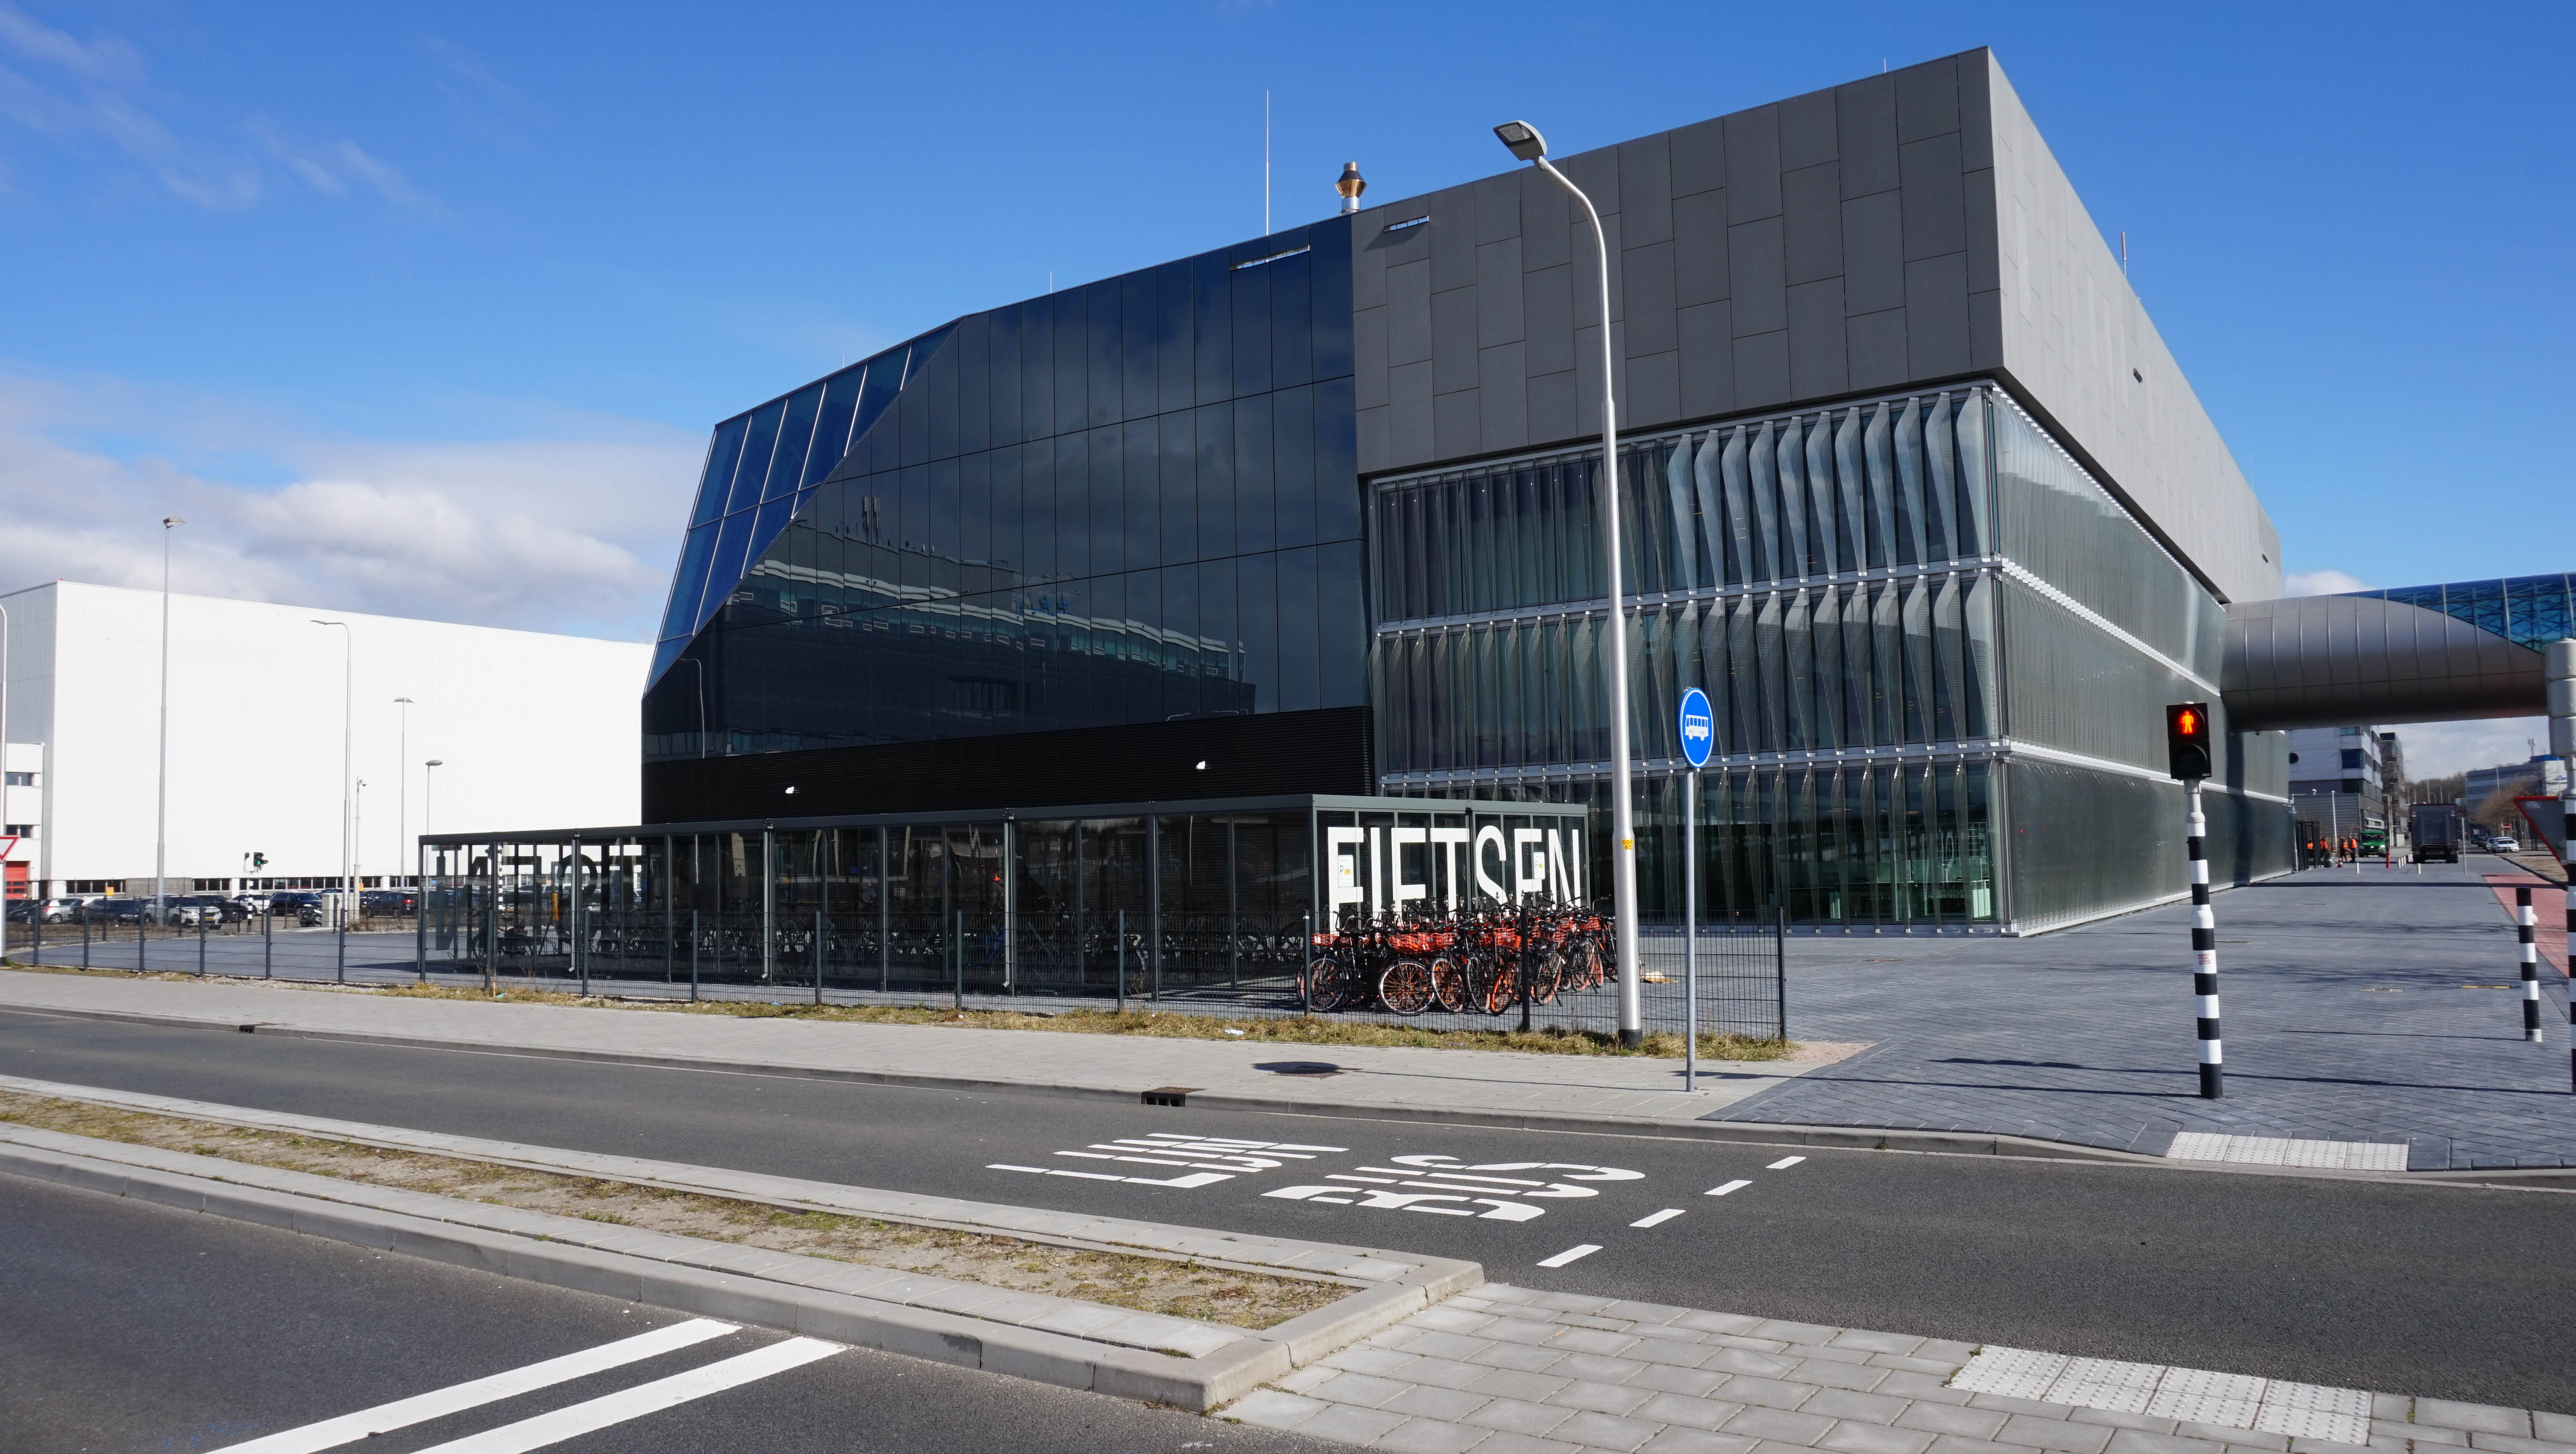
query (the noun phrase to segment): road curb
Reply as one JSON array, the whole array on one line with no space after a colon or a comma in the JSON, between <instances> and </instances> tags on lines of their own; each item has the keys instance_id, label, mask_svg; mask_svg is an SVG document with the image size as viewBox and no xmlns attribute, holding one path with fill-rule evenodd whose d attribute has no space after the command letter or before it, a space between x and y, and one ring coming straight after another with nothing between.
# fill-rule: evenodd
<instances>
[{"instance_id":1,"label":"road curb","mask_svg":"<svg viewBox=\"0 0 2576 1454\"><path fill-rule=\"evenodd\" d=\"M2576 1189L2576 1167L2355 1173L2172 1160L2162 1156L2012 1134L1723 1121L1636 1121L1545 1113L1411 1106L1368 1106L1281 1097L1192 1091L1189 1107L1316 1117L1802 1147L1984 1156L2205 1172L2267 1174L2525 1189ZM0 1004L0 1011L417 1049L522 1056L685 1071L817 1080L932 1090L1028 1093L1138 1105L1143 1091L970 1076L946 1076L550 1046L501 1046L462 1040L277 1025L269 1022L89 1008Z\"/></svg>"},{"instance_id":2,"label":"road curb","mask_svg":"<svg viewBox=\"0 0 2576 1454\"><path fill-rule=\"evenodd\" d=\"M547 1285L1069 1387L1205 1412L1484 1280L1476 1265L1427 1258L1419 1276L1358 1290L1333 1304L1264 1330L1236 1329L1227 1344L1196 1356L1138 1348L790 1282L752 1272L730 1272L344 1200L374 1193L411 1201L450 1202L461 1216L499 1216L532 1228L562 1222L577 1236L584 1225L548 1214L521 1212L196 1156L54 1133L22 1131L68 1147L0 1139L0 1173L232 1219ZM198 1169L324 1183L328 1198L248 1184ZM816 1264L844 1275L869 1269L781 1253L766 1258L774 1264ZM116 1157L117 1152L176 1164L155 1167Z\"/></svg>"}]
</instances>

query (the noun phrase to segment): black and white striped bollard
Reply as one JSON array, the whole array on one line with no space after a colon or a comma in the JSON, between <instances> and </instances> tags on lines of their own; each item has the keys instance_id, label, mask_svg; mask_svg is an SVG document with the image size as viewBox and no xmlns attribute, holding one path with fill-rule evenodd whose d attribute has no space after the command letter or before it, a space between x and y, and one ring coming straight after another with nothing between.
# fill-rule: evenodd
<instances>
[{"instance_id":1,"label":"black and white striped bollard","mask_svg":"<svg viewBox=\"0 0 2576 1454\"><path fill-rule=\"evenodd\" d=\"M2206 1099L2223 1099L2223 1062L2214 924L2205 851L2206 821L2203 813L2200 781L2193 779L2186 782L2188 807L2187 852L2190 863L2192 906L2192 941L2195 961L2194 984L2197 1008L2199 1095Z\"/></svg>"},{"instance_id":2,"label":"black and white striped bollard","mask_svg":"<svg viewBox=\"0 0 2576 1454\"><path fill-rule=\"evenodd\" d=\"M2516 888L2516 916L2520 970L2522 1023L2526 1042L2539 1043L2543 1040L2540 1015L2541 1009L2536 947L2536 917L2530 885Z\"/></svg>"}]
</instances>

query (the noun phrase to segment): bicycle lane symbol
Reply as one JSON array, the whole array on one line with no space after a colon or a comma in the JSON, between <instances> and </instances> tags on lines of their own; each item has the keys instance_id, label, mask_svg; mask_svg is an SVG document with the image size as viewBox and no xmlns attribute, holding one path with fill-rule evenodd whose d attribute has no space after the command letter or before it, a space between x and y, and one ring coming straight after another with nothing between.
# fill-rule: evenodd
<instances>
[{"instance_id":1,"label":"bicycle lane symbol","mask_svg":"<svg viewBox=\"0 0 2576 1454\"><path fill-rule=\"evenodd\" d=\"M1310 1161L1320 1154L1345 1152L1349 1148L1216 1137L1196 1137L1160 1132L1137 1138L1121 1138L1105 1143L1092 1143L1087 1149L1055 1151L1053 1156L1092 1162L1126 1163L1179 1170L1178 1176L1142 1176L1115 1171L993 1163L987 1169L1188 1190L1281 1167L1289 1161Z\"/></svg>"},{"instance_id":2,"label":"bicycle lane symbol","mask_svg":"<svg viewBox=\"0 0 2576 1454\"><path fill-rule=\"evenodd\" d=\"M1576 1163L1514 1162L1462 1164L1453 1156L1429 1154L1392 1157L1392 1166L1361 1166L1353 1172L1327 1174L1325 1184L1284 1187L1262 1195L1314 1204L1345 1205L1374 1210L1398 1210L1511 1222L1533 1221L1547 1210L1533 1202L1591 1198L1600 1194L1597 1186L1580 1184L1643 1180L1641 1171ZM1560 1178L1505 1175L1516 1172L1557 1172Z\"/></svg>"}]
</instances>

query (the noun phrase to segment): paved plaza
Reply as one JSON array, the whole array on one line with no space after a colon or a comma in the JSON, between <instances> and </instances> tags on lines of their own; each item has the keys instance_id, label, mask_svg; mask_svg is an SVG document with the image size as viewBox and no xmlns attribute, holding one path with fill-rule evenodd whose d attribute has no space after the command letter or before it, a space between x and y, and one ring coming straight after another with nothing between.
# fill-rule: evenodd
<instances>
[{"instance_id":1,"label":"paved plaza","mask_svg":"<svg viewBox=\"0 0 2576 1454\"><path fill-rule=\"evenodd\" d=\"M2544 1045L2522 1040L2514 926L2486 877L2511 866L2479 854L2466 864L2312 871L2216 896L2228 1096L2214 1103L2197 1098L2187 905L2178 904L2026 940L1798 940L1790 955L1789 1024L1798 1038L1875 1042L1857 1056L1737 1102L1721 1118L1761 1123L1987 1131L2160 1155L2182 1131L2341 1141L2406 1142L2410 1170L2576 1165L2564 973L2544 974ZM2562 892L2552 885L2534 893L2542 921L2563 923Z\"/></svg>"}]
</instances>

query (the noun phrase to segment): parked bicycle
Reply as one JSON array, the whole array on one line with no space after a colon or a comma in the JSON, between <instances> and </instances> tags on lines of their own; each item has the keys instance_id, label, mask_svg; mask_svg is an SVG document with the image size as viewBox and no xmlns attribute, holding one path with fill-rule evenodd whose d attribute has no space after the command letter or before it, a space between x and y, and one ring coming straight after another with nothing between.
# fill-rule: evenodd
<instances>
[{"instance_id":1,"label":"parked bicycle","mask_svg":"<svg viewBox=\"0 0 2576 1454\"><path fill-rule=\"evenodd\" d=\"M1500 1015L1524 1001L1542 1005L1601 985L1610 959L1608 921L1576 907L1486 907L1355 920L1336 930L1313 935L1300 983L1308 1009L1317 1013L1378 1008L1409 1018L1436 1007L1446 1012Z\"/></svg>"}]
</instances>

